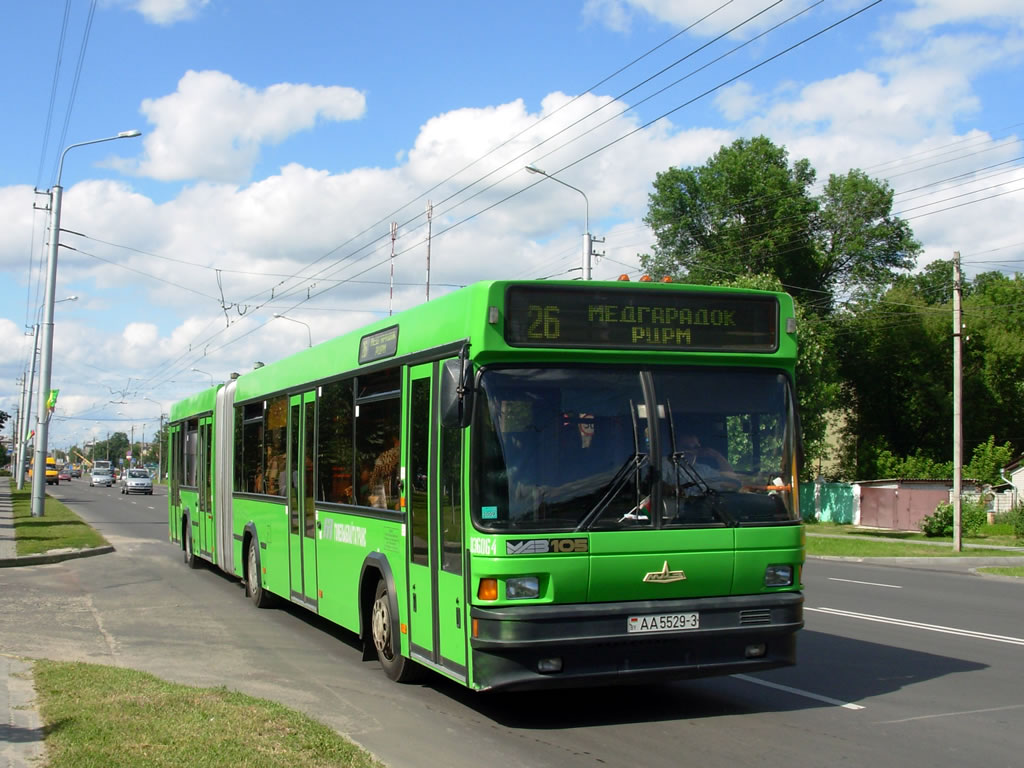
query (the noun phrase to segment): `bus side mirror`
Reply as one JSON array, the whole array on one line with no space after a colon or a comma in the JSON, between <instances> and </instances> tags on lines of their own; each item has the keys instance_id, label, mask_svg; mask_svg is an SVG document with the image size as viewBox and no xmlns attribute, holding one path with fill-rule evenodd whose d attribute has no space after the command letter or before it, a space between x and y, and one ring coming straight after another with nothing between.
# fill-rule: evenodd
<instances>
[{"instance_id":1,"label":"bus side mirror","mask_svg":"<svg viewBox=\"0 0 1024 768\"><path fill-rule=\"evenodd\" d=\"M472 366L467 360L464 364L462 359L453 358L445 361L441 369L440 404L440 416L442 426L448 428L463 428L468 426L471 417L473 400L472 379Z\"/></svg>"}]
</instances>

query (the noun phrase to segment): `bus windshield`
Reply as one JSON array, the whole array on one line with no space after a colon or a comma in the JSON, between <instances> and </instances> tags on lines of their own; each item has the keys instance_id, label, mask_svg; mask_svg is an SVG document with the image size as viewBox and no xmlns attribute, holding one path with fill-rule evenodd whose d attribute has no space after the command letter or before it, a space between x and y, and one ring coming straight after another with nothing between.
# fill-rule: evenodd
<instances>
[{"instance_id":1,"label":"bus windshield","mask_svg":"<svg viewBox=\"0 0 1024 768\"><path fill-rule=\"evenodd\" d=\"M796 501L795 421L789 380L781 372L764 369L621 367L488 368L481 374L475 419L474 524L483 531L566 531L719 526L790 523L799 519Z\"/></svg>"}]
</instances>

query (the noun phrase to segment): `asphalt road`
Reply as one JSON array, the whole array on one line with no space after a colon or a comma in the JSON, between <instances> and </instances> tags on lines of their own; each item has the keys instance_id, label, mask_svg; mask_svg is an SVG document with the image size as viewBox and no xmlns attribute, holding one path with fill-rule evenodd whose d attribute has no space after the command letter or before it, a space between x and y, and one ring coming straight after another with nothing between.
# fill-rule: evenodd
<instances>
[{"instance_id":1,"label":"asphalt road","mask_svg":"<svg viewBox=\"0 0 1024 768\"><path fill-rule=\"evenodd\" d=\"M260 612L246 601L241 585L212 569L188 570L166 536L166 492L128 497L77 480L51 491L100 530L118 550L112 555L0 572L0 650L27 656L81 660L140 668L173 681L206 686L223 685L301 709L354 739L395 768L431 766L699 766L706 768L745 766L1021 766L1024 742L1019 729L1024 713L1024 587L950 570L924 570L812 559L805 568L807 628L800 634L798 666L748 678L738 676L655 686L518 694L475 694L434 676L415 686L388 682L375 662L363 662L354 636L294 607Z\"/></svg>"}]
</instances>

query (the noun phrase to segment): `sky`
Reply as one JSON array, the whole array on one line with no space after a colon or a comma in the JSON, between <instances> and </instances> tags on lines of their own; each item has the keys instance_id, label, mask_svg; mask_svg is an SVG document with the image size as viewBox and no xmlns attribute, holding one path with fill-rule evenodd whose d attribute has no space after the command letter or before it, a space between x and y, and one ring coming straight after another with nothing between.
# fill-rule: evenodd
<instances>
[{"instance_id":1,"label":"sky","mask_svg":"<svg viewBox=\"0 0 1024 768\"><path fill-rule=\"evenodd\" d=\"M1016 0L531 0L508 3L345 3L322 0L47 0L7 5L0 38L0 410L15 413L32 358L33 332L44 302L50 191L58 181L63 190L55 298L52 387L61 391L48 433L50 448L64 448L121 431L145 440L173 402L200 389L426 300L429 245L431 298L484 278L579 278L584 229L598 238L593 278L639 277L638 254L650 252L653 238L643 221L655 175L671 167L697 166L737 138L764 135L816 168L819 182L857 167L894 188L894 210L908 220L924 248L918 267L961 251L966 274L998 269L1012 274L1024 261L1024 100L1024 6ZM142 136L65 148L133 130ZM524 171L529 163L564 183Z\"/></svg>"}]
</instances>

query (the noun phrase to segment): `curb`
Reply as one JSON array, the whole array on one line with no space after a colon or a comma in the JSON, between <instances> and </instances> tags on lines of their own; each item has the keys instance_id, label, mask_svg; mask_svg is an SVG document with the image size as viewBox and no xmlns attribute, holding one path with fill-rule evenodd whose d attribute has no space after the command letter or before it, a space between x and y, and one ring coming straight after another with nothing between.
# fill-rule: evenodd
<instances>
[{"instance_id":1,"label":"curb","mask_svg":"<svg viewBox=\"0 0 1024 768\"><path fill-rule=\"evenodd\" d=\"M981 567L1024 566L1024 557L928 557L878 557L819 555L806 555L807 562L812 560L866 564L920 570L963 573L983 578L1016 582L1024 584L1024 579L978 572Z\"/></svg>"},{"instance_id":2,"label":"curb","mask_svg":"<svg viewBox=\"0 0 1024 768\"><path fill-rule=\"evenodd\" d=\"M49 552L33 555L25 555L12 558L0 558L0 568L39 565L56 563L72 559L91 557L116 552L115 548L111 545L104 546L87 549L69 550L54 550Z\"/></svg>"}]
</instances>

